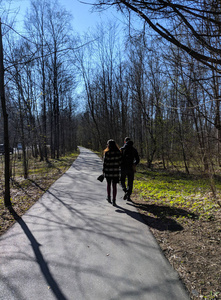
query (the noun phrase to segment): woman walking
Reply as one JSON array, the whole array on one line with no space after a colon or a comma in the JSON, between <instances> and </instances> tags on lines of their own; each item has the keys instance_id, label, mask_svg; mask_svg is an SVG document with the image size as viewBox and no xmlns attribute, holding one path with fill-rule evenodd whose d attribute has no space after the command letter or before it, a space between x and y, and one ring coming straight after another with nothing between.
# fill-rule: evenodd
<instances>
[{"instance_id":1,"label":"woman walking","mask_svg":"<svg viewBox=\"0 0 221 300\"><path fill-rule=\"evenodd\" d=\"M107 182L107 199L110 204L111 202L111 185L112 187L112 202L113 206L116 206L117 185L118 182L119 184L120 167L121 163L121 152L113 139L110 140L109 139L107 143L107 147L104 151L104 153L103 172Z\"/></svg>"}]
</instances>

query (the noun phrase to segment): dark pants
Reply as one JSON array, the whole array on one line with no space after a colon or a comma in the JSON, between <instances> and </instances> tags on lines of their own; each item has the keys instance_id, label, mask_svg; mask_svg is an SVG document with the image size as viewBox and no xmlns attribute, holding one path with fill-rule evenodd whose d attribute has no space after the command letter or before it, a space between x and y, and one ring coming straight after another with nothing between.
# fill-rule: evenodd
<instances>
[{"instance_id":1,"label":"dark pants","mask_svg":"<svg viewBox=\"0 0 221 300\"><path fill-rule=\"evenodd\" d=\"M121 185L123 189L123 190L126 194L126 191L129 197L132 193L133 187L134 175L134 171L131 169L121 169ZM126 178L127 180L127 187L126 184Z\"/></svg>"},{"instance_id":2,"label":"dark pants","mask_svg":"<svg viewBox=\"0 0 221 300\"><path fill-rule=\"evenodd\" d=\"M117 189L117 184L119 181L118 179L114 179L106 178L107 184L107 195L109 200L111 197L111 187L112 185L113 195L113 201L116 201Z\"/></svg>"}]
</instances>

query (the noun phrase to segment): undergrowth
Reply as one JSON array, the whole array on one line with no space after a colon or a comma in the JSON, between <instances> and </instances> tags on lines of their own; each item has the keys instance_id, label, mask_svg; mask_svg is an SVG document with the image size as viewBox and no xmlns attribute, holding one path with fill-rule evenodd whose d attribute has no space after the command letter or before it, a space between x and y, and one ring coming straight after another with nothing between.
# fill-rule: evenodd
<instances>
[{"instance_id":1,"label":"undergrowth","mask_svg":"<svg viewBox=\"0 0 221 300\"><path fill-rule=\"evenodd\" d=\"M17 198L21 197L22 202L27 195L20 195L20 190L26 191L31 187L35 185L39 187L37 197L40 197L50 186L53 182L57 179L68 169L79 154L78 152L72 153L62 157L59 159L50 159L48 162L44 161L39 161L39 159L31 158L29 160L29 166L28 177L26 180L23 176L23 172L22 159L13 161L12 159L12 164L11 189L11 196L12 206L16 200L16 202L21 201ZM2 190L4 189L3 166L0 170L0 183ZM4 208L4 204L3 193L4 192L0 192L0 210Z\"/></svg>"},{"instance_id":2,"label":"undergrowth","mask_svg":"<svg viewBox=\"0 0 221 300\"><path fill-rule=\"evenodd\" d=\"M190 218L197 218L205 220L213 219L215 213L220 207L217 202L221 197L221 182L219 179L215 179L216 191L216 200L211 190L209 178L198 175L188 175L184 173L172 172L161 170L150 170L146 168L144 164L140 164L137 169L136 178L134 182L134 188L141 198L145 201L151 201L152 204L169 206L175 208L184 209L190 212L188 216ZM178 218L185 218L186 216L181 216Z\"/></svg>"}]
</instances>

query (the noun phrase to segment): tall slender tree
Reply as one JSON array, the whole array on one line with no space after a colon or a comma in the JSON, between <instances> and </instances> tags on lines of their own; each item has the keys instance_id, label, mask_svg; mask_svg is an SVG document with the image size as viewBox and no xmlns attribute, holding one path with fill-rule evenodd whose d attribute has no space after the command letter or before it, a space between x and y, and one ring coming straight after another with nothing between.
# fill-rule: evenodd
<instances>
[{"instance_id":1,"label":"tall slender tree","mask_svg":"<svg viewBox=\"0 0 221 300\"><path fill-rule=\"evenodd\" d=\"M4 203L6 207L11 207L10 190L10 163L9 142L8 121L8 116L6 104L5 94L4 65L3 45L2 36L2 27L1 18L0 21L0 93L2 109L4 122L4 147L5 167L5 184L4 199Z\"/></svg>"}]
</instances>

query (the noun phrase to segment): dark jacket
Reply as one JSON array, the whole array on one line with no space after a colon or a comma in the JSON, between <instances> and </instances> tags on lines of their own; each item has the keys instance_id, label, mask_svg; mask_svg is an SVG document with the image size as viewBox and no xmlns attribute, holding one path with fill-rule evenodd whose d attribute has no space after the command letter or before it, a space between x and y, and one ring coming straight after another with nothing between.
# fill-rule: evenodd
<instances>
[{"instance_id":1,"label":"dark jacket","mask_svg":"<svg viewBox=\"0 0 221 300\"><path fill-rule=\"evenodd\" d=\"M121 169L132 169L133 167L133 165L137 165L140 161L140 159L137 150L133 147L133 143L132 141L128 141L122 148L121 146L122 156Z\"/></svg>"},{"instance_id":2,"label":"dark jacket","mask_svg":"<svg viewBox=\"0 0 221 300\"><path fill-rule=\"evenodd\" d=\"M110 151L110 150L105 153L103 165L103 171L105 178L110 179L119 179L120 172L121 158L121 154L120 150L116 151Z\"/></svg>"}]
</instances>

